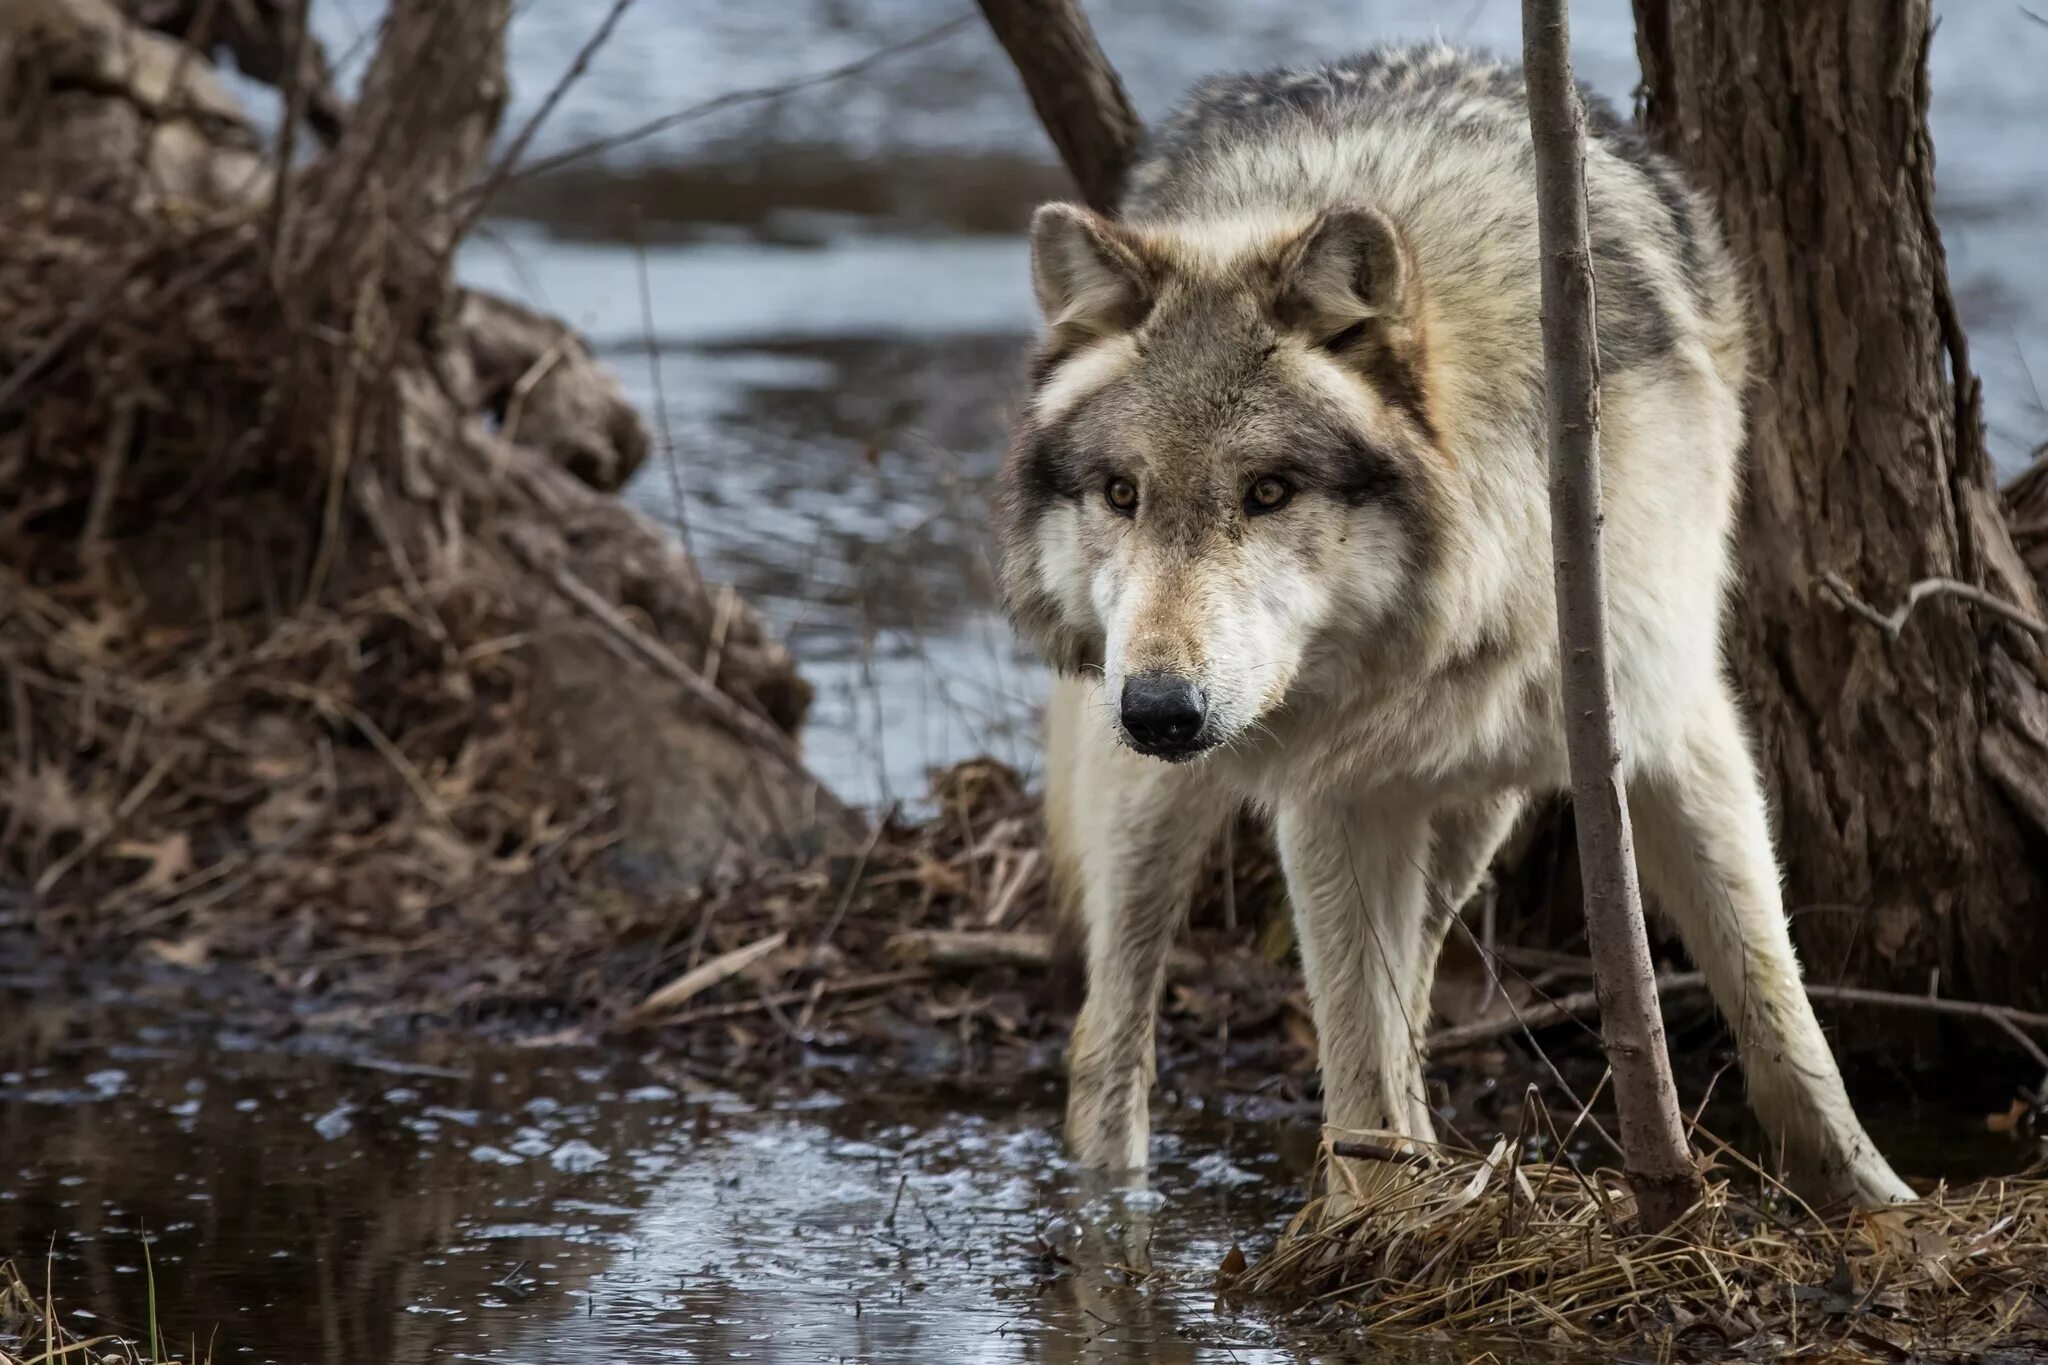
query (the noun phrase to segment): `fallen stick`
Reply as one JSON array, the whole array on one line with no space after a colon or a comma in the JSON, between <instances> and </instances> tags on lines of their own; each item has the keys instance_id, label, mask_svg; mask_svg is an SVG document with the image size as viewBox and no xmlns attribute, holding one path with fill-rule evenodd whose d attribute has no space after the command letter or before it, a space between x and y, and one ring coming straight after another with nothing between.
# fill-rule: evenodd
<instances>
[{"instance_id":1,"label":"fallen stick","mask_svg":"<svg viewBox=\"0 0 2048 1365\"><path fill-rule=\"evenodd\" d=\"M821 997L930 980L935 974L928 969L914 968L869 974L824 983L822 988L797 988L760 996L752 1000L706 1006L658 1021L661 1027L684 1027L707 1021L744 1016L807 1000L814 992Z\"/></svg>"},{"instance_id":2,"label":"fallen stick","mask_svg":"<svg viewBox=\"0 0 2048 1365\"><path fill-rule=\"evenodd\" d=\"M1333 1139L1330 1143L1331 1154L1341 1158L1370 1160L1395 1164L1426 1166L1431 1164L1429 1157L1422 1152L1402 1149L1385 1144L1353 1139Z\"/></svg>"},{"instance_id":3,"label":"fallen stick","mask_svg":"<svg viewBox=\"0 0 2048 1365\"><path fill-rule=\"evenodd\" d=\"M631 1029L658 1022L660 1016L670 1013L704 991L732 977L784 945L788 936L785 931L778 931L759 940L712 958L653 991L617 1021L614 1028Z\"/></svg>"},{"instance_id":4,"label":"fallen stick","mask_svg":"<svg viewBox=\"0 0 2048 1365\"><path fill-rule=\"evenodd\" d=\"M1437 1030L1426 1037L1426 1048L1432 1053L1493 1041L1524 1030L1546 1027L1571 1020L1591 1018L1600 1011L1596 990L1589 988L1535 1003L1512 1014ZM1706 983L1703 974L1695 972L1659 976L1655 982L1658 999L1667 1006L1675 996L1704 989Z\"/></svg>"},{"instance_id":5,"label":"fallen stick","mask_svg":"<svg viewBox=\"0 0 2048 1365\"><path fill-rule=\"evenodd\" d=\"M2048 1052L2023 1031L2030 1028L2048 1033L2048 1015L1985 1003L1819 983L1805 983L1803 987L1810 1000L1908 1010L1985 1021L2004 1030L2048 1072ZM1515 1014L1440 1029L1428 1035L1425 1046L1432 1053L1489 1042L1522 1031L1595 1016L1600 1006L1594 989L1584 989L1526 1007ZM1701 972L1665 974L1655 979L1659 998L1667 1005L1675 998L1705 990L1706 982Z\"/></svg>"},{"instance_id":6,"label":"fallen stick","mask_svg":"<svg viewBox=\"0 0 2048 1365\"><path fill-rule=\"evenodd\" d=\"M615 606L562 565L552 563L523 536L512 535L505 538L516 555L533 570L546 576L559 593L659 672L679 684L710 717L736 738L757 748L817 794L837 805L829 790L802 762L795 740L764 717L742 706L682 661L666 644L642 631ZM837 808L838 822L848 833L866 833L863 820L849 808Z\"/></svg>"},{"instance_id":7,"label":"fallen stick","mask_svg":"<svg viewBox=\"0 0 2048 1365\"><path fill-rule=\"evenodd\" d=\"M1931 996L1919 996L1854 987L1807 983L1805 991L1812 1000L1907 1009L1950 1016L1981 1019L1998 1026L2023 1047L2044 1070L2048 1072L2048 1052L2024 1033L2022 1029L2030 1027L2048 1031L2048 1015L1980 1002L1947 999Z\"/></svg>"},{"instance_id":8,"label":"fallen stick","mask_svg":"<svg viewBox=\"0 0 2048 1365\"><path fill-rule=\"evenodd\" d=\"M1026 849L1018 859L1014 871L1000 886L983 918L983 929L1001 931L1020 901L1022 893L1034 880L1042 860L1042 853L1036 849Z\"/></svg>"},{"instance_id":9,"label":"fallen stick","mask_svg":"<svg viewBox=\"0 0 2048 1365\"><path fill-rule=\"evenodd\" d=\"M1050 968L1053 958L1050 934L1029 931L921 930L899 933L889 941L888 952L899 960L939 969L960 970L1011 967L1042 971ZM1183 978L1201 973L1205 963L1200 956L1184 948L1175 948L1168 957L1168 975Z\"/></svg>"}]
</instances>

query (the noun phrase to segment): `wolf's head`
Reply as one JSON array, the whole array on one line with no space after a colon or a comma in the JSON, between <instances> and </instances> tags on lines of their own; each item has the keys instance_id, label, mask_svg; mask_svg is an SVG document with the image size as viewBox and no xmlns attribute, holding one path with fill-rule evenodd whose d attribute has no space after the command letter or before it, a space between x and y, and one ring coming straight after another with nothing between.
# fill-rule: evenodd
<instances>
[{"instance_id":1,"label":"wolf's head","mask_svg":"<svg viewBox=\"0 0 2048 1365\"><path fill-rule=\"evenodd\" d=\"M1328 654L1384 628L1428 561L1441 518L1419 286L1412 256L1394 224L1370 207L1337 206L1308 221L1162 226L1118 224L1067 204L1042 207L1031 226L1032 275L1047 327L999 493L1004 594L1013 621L1063 671L1099 668L1121 736L1132 748L1177 762L1244 735Z\"/></svg>"}]
</instances>

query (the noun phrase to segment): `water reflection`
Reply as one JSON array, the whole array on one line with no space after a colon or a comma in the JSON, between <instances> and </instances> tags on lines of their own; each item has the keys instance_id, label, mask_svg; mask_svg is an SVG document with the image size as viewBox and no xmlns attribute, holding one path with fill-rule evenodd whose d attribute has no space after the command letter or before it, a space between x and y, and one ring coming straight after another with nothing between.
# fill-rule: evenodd
<instances>
[{"instance_id":1,"label":"water reflection","mask_svg":"<svg viewBox=\"0 0 2048 1365\"><path fill-rule=\"evenodd\" d=\"M1218 1313L1206 1284L1233 1243L1261 1246L1301 1194L1305 1126L1172 1116L1152 1192L1078 1187L1061 1165L1046 1097L938 1108L925 1092L754 1103L669 1067L593 1054L490 1051L447 1066L281 1049L249 1037L129 1026L94 1037L54 1015L12 1029L0 1061L0 1245L34 1261L47 1246L57 1291L88 1327L136 1333L146 1316L142 1242L147 1235L167 1334L218 1338L215 1359L288 1362L603 1361L646 1358L903 1361L1196 1360L1204 1343L1227 1345L1241 1361L1297 1359L1261 1320ZM1129 1269L1150 1262L1161 1273L1141 1282Z\"/></svg>"}]
</instances>

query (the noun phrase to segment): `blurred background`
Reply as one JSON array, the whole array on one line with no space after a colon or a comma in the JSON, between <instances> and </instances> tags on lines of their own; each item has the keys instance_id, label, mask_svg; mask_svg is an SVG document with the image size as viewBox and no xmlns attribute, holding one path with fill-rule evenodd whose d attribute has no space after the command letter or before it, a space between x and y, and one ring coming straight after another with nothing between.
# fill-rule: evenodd
<instances>
[{"instance_id":1,"label":"blurred background","mask_svg":"<svg viewBox=\"0 0 2048 1365\"><path fill-rule=\"evenodd\" d=\"M542 168L499 198L500 218L471 240L459 267L465 281L517 296L584 329L638 402L659 444L629 496L688 539L710 580L732 582L784 636L819 695L804 732L812 768L846 800L877 804L923 797L926 769L987 752L1032 773L1038 672L994 611L983 524L986 498L1034 315L1021 230L1036 202L1072 193L988 27L946 0L782 0L773 6L654 0L634 6L543 126L527 159ZM2017 473L2048 434L2036 372L2048 379L2048 88L2048 29L2003 0L1939 2L1931 60L1941 226L1985 399L1989 444L2003 476ZM1099 38L1149 124L1203 73L1307 60L1383 40L1437 37L1517 54L1520 6L1512 0L1261 0L1114 0L1089 7ZM608 7L597 0L530 0L512 24L510 130L524 125ZM1627 0L1574 6L1575 59L1582 79L1626 109L1639 73ZM313 20L348 83L361 73L383 7L371 0L319 0ZM250 85L250 104L275 108L274 92Z\"/></svg>"}]
</instances>

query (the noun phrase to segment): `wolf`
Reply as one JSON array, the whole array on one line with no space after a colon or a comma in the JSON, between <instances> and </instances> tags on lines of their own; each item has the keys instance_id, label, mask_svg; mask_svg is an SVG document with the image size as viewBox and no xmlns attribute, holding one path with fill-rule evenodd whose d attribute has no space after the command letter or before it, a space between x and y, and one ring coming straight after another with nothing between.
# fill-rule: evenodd
<instances>
[{"instance_id":1,"label":"wolf","mask_svg":"<svg viewBox=\"0 0 2048 1365\"><path fill-rule=\"evenodd\" d=\"M1207 78L1163 125L1130 175L1121 219L1053 202L1030 224L1031 281L1044 321L995 496L1000 586L1009 618L1055 668L1048 710L1047 817L1058 900L1085 949L1086 995L1069 1046L1066 1144L1082 1166L1124 1171L1146 1166L1156 1018L1168 951L1219 828L1247 803L1272 819L1318 1036L1327 1126L1431 1138L1420 1051L1435 964L1447 930L1531 796L1566 786L1550 532L1534 168L1521 71L1478 53L1432 45L1384 47L1324 65ZM1679 931L1738 1041L1750 1098L1802 1193L1872 1205L1911 1197L1859 1123L1803 989L1785 918L1765 802L1719 645L1752 360L1745 287L1708 204L1605 103L1589 93L1586 184L1597 306L1607 567L1620 747L1642 878Z\"/></svg>"}]
</instances>

